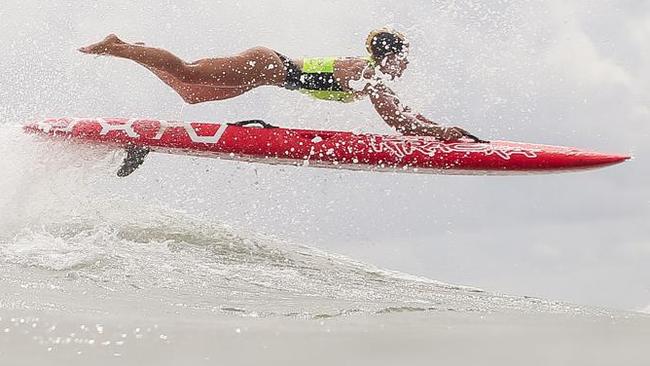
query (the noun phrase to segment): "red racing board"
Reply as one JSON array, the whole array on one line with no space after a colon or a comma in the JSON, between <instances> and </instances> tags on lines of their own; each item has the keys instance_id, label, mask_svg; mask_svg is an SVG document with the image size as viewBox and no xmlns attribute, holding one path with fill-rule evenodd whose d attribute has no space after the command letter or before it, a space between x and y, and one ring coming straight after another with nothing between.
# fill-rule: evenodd
<instances>
[{"instance_id":1,"label":"red racing board","mask_svg":"<svg viewBox=\"0 0 650 366\"><path fill-rule=\"evenodd\" d=\"M147 147L156 152L187 155L195 155L253 162L374 171L476 175L491 174L499 175L540 173L579 170L602 167L626 161L628 156L606 154L565 147L498 141L488 142L473 142L462 140L451 142L441 142L432 137L366 134L356 134L349 132L306 130L296 129L245 127L224 123L167 121L150 119L94 118L53 118L27 124L24 128L26 132L69 139L74 141L110 145L121 148L129 145Z\"/></svg>"}]
</instances>

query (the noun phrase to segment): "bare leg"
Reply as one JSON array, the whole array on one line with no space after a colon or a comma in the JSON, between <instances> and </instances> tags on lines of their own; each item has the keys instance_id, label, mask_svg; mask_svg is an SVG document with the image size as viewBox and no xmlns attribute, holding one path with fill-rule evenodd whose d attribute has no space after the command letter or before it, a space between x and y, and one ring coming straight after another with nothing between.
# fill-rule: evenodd
<instances>
[{"instance_id":1,"label":"bare leg","mask_svg":"<svg viewBox=\"0 0 650 366\"><path fill-rule=\"evenodd\" d=\"M147 67L148 69L164 82L180 95L184 101L190 104L194 104L211 101L227 99L238 96L254 88L252 87L226 88L222 88L197 84L187 84L162 71Z\"/></svg>"},{"instance_id":2,"label":"bare leg","mask_svg":"<svg viewBox=\"0 0 650 366\"><path fill-rule=\"evenodd\" d=\"M280 59L274 51L261 47L253 48L233 57L204 59L191 63L187 63L168 51L156 48L129 44L122 41L114 35L109 35L103 41L80 49L81 52L93 54L106 54L132 60L144 66L167 73L185 83L224 87L252 87L264 85L281 85L285 78L285 72Z\"/></svg>"},{"instance_id":3,"label":"bare leg","mask_svg":"<svg viewBox=\"0 0 650 366\"><path fill-rule=\"evenodd\" d=\"M250 86L230 87L223 88L198 84L191 84L181 81L165 71L161 71L147 65L140 63L179 94L185 102L193 104L210 101L226 99L238 96L252 89ZM81 52L93 54L108 54L108 49L113 43L125 44L114 35L110 35L101 42L80 49ZM139 45L145 45L142 43L135 43Z\"/></svg>"}]
</instances>

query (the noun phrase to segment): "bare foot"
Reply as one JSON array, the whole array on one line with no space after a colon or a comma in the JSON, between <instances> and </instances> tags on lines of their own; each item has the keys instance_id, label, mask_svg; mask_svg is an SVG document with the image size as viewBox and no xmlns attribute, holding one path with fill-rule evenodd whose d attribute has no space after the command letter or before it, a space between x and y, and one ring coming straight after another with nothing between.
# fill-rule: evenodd
<instances>
[{"instance_id":1,"label":"bare foot","mask_svg":"<svg viewBox=\"0 0 650 366\"><path fill-rule=\"evenodd\" d=\"M99 55L110 54L113 46L120 44L127 44L121 40L114 34L110 34L101 41L78 49L80 52L88 54L95 54Z\"/></svg>"}]
</instances>

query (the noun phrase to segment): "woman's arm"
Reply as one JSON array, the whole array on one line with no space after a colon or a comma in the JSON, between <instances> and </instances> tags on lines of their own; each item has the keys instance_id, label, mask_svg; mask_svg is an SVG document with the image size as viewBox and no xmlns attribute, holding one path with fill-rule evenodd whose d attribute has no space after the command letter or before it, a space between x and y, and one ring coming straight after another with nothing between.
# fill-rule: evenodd
<instances>
[{"instance_id":1,"label":"woman's arm","mask_svg":"<svg viewBox=\"0 0 650 366\"><path fill-rule=\"evenodd\" d=\"M414 113L408 107L403 106L393 91L381 83L368 87L368 93L375 109L385 122L390 126L394 128L400 133L406 135L420 135L433 136L445 141L454 140L458 140L467 134L467 131L457 127L444 127L428 119L420 114Z\"/></svg>"}]
</instances>

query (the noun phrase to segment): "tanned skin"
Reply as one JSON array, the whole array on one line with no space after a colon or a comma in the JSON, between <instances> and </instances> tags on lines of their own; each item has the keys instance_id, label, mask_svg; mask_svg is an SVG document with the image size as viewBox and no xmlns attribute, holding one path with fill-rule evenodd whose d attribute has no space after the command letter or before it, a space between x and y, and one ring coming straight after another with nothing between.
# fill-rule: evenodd
<instances>
[{"instance_id":1,"label":"tanned skin","mask_svg":"<svg viewBox=\"0 0 650 366\"><path fill-rule=\"evenodd\" d=\"M234 56L219 58L208 58L187 62L165 49L150 47L138 43L132 44L123 41L113 34L109 34L103 41L78 49L85 54L107 55L131 60L145 67L178 93L185 102L193 104L226 99L235 97L260 86L275 86L282 87L286 76L282 61L275 51L265 47L254 47ZM354 91L355 97L360 98L368 96L377 112L386 123L400 133L406 135L420 135L433 136L443 141L457 140L467 135L467 131L457 127L444 127L434 122L402 105L396 94L382 83L369 83L360 91ZM362 58L345 58L336 61L334 76L343 87L351 89L350 82L374 79L376 71ZM394 79L400 77L409 63L406 57L390 54L378 63L378 68L381 73ZM301 68L303 60L297 58L295 62Z\"/></svg>"}]
</instances>

